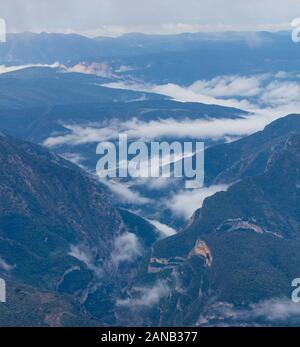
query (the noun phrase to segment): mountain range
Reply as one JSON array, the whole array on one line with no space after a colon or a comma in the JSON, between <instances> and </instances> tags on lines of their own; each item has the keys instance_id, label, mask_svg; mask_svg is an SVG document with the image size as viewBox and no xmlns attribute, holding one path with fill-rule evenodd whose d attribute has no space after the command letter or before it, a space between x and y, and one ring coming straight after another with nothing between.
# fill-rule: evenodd
<instances>
[{"instance_id":1,"label":"mountain range","mask_svg":"<svg viewBox=\"0 0 300 347\"><path fill-rule=\"evenodd\" d=\"M8 34L6 43L0 45L0 192L0 277L7 282L7 304L0 304L0 326L276 326L300 326L300 308L291 301L292 279L299 278L300 260L300 117L298 112L279 118L278 109L297 108L295 96L298 92L299 49L287 32L270 33L227 32L171 35L129 34L114 38L41 33ZM101 141L117 142L119 133L128 131L132 136L129 141L142 140L190 141L193 133L199 141L205 140L205 186L198 191L185 190L183 180L161 181L120 179L107 182L94 175L97 163L96 146ZM220 134L201 137L201 126L231 124L231 129L258 116L250 111L262 107L261 117L278 118L260 131L228 132L218 129ZM163 90L176 87L182 93L194 92L199 97L207 97L219 104L177 101L176 95ZM273 102L261 104L260 94L270 91ZM245 105L246 110L221 105ZM185 128L185 135L178 135L178 128ZM197 81L199 89L193 90Z\"/></svg>"},{"instance_id":2,"label":"mountain range","mask_svg":"<svg viewBox=\"0 0 300 347\"><path fill-rule=\"evenodd\" d=\"M235 74L246 75L261 73L276 73L280 71L294 72L299 70L299 49L292 40L289 32L270 33L266 32L226 32L222 33L189 33L177 35L147 35L135 33L128 34L115 38L100 37L92 38L72 34L68 35L43 33L39 34L31 33L7 34L7 43L0 46L0 64L8 66L30 64L52 64L57 62L71 66L81 63L104 63L115 71L119 71L121 76L126 80L131 79L146 81L153 84L174 83L182 85L188 85L199 79L208 79L221 75Z\"/></svg>"},{"instance_id":3,"label":"mountain range","mask_svg":"<svg viewBox=\"0 0 300 347\"><path fill-rule=\"evenodd\" d=\"M234 178L228 190L207 198L182 232L162 239L160 232L151 224L129 211L115 209L101 184L90 174L42 147L1 134L0 141L1 147L0 274L8 283L8 306L0 305L2 325L16 325L15 314L10 311L16 306L21 318L19 325L35 324L52 326L71 325L235 325L256 324L267 325L298 324L297 316L271 319L265 305L282 305L291 293L291 281L297 277L300 261L298 252L299 240L300 133L296 126L299 122L299 115L290 115L274 122L262 131L239 141L244 145L242 160L252 164L253 169ZM259 156L258 147L268 159L263 163L253 160L254 154ZM222 149L220 161L226 151L230 152L234 143L218 146ZM143 295L154 299L143 302ZM258 141L265 138L264 146Z\"/></svg>"}]
</instances>

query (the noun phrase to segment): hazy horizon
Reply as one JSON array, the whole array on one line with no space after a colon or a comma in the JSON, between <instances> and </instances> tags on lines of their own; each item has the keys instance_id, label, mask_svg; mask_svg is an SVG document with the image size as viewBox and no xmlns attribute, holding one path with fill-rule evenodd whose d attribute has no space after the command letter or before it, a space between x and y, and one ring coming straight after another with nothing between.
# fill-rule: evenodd
<instances>
[{"instance_id":1,"label":"hazy horizon","mask_svg":"<svg viewBox=\"0 0 300 347\"><path fill-rule=\"evenodd\" d=\"M129 0L125 1L117 0L91 0L87 1L79 0L72 1L68 0L59 1L31 0L27 1L15 0L6 3L0 0L0 17L6 21L8 33L34 32L74 33L90 37L102 36L115 37L127 33L162 34L173 34L203 32L248 31L276 31L289 30L293 19L300 16L300 3L296 0L289 0L274 5L274 1L268 0L254 0L249 3L242 2L237 0L213 0L208 3L200 0L189 0L179 3L172 0L154 0L150 3L146 1Z\"/></svg>"},{"instance_id":2,"label":"hazy horizon","mask_svg":"<svg viewBox=\"0 0 300 347\"><path fill-rule=\"evenodd\" d=\"M101 37L106 38L119 38L128 35L132 35L155 36L169 36L192 35L202 34L211 35L216 35L229 34L231 33L244 35L249 34L257 34L264 33L277 34L284 33L289 34L292 30L287 28L285 31L284 29L275 31L269 30L260 30L256 31L254 30L238 30L216 31L200 31L194 32L188 31L177 33L147 33L135 31L122 33L114 36L104 35L89 35L85 33L75 32L67 32L57 31L59 32L51 31L26 31L14 32L8 31L6 35L27 34L35 34L37 35L44 34L71 35L76 35L92 39Z\"/></svg>"}]
</instances>

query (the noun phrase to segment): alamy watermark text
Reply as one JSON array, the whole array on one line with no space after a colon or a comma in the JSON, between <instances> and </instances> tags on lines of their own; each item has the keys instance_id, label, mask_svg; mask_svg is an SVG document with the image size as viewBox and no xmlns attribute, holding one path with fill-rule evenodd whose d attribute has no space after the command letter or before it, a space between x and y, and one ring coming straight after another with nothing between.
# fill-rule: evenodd
<instances>
[{"instance_id":1,"label":"alamy watermark text","mask_svg":"<svg viewBox=\"0 0 300 347\"><path fill-rule=\"evenodd\" d=\"M204 186L204 142L185 142L181 143L176 141L169 143L165 141L161 142L152 142L148 143L140 141L128 142L128 138L126 134L119 134L119 143L107 142L102 142L97 146L96 153L101 156L97 164L96 173L101 178L129 178L157 178L161 177L168 178L185 178L185 187L189 189L198 189Z\"/></svg>"}]
</instances>

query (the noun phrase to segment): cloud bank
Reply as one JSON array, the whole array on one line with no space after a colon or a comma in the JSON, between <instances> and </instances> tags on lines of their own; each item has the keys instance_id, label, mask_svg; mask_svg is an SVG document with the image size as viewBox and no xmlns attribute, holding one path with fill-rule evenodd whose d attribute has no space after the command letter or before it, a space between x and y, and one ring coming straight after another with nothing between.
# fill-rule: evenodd
<instances>
[{"instance_id":1,"label":"cloud bank","mask_svg":"<svg viewBox=\"0 0 300 347\"><path fill-rule=\"evenodd\" d=\"M62 66L57 62L58 63L50 64L51 65L45 64L32 64L24 65L10 66L0 65L0 74L4 74L7 73L21 70L34 67L38 67L55 68L59 68Z\"/></svg>"},{"instance_id":2,"label":"cloud bank","mask_svg":"<svg viewBox=\"0 0 300 347\"><path fill-rule=\"evenodd\" d=\"M142 255L143 248L142 247L136 235L132 233L128 232L127 232L115 238L114 245L114 249L112 253L111 258L113 262L116 266L118 266L123 262L134 262L138 257Z\"/></svg>"},{"instance_id":3,"label":"cloud bank","mask_svg":"<svg viewBox=\"0 0 300 347\"><path fill-rule=\"evenodd\" d=\"M157 228L160 232L162 237L168 237L176 234L178 232L173 228L156 220L147 219L147 221Z\"/></svg>"},{"instance_id":4,"label":"cloud bank","mask_svg":"<svg viewBox=\"0 0 300 347\"><path fill-rule=\"evenodd\" d=\"M204 326L210 326L212 321L214 326L237 326L247 324L251 326L256 325L267 325L276 323L278 324L291 325L295 319L299 323L300 315L300 308L299 304L294 303L291 299L282 297L284 298L273 298L252 304L245 308L236 308L232 303L221 302L214 304L206 315L200 315L197 325Z\"/></svg>"},{"instance_id":5,"label":"cloud bank","mask_svg":"<svg viewBox=\"0 0 300 347\"><path fill-rule=\"evenodd\" d=\"M70 251L68 254L86 265L87 268L93 272L98 278L102 277L103 273L102 267L95 265L92 254L90 252L86 247L80 246L71 245L70 247Z\"/></svg>"},{"instance_id":6,"label":"cloud bank","mask_svg":"<svg viewBox=\"0 0 300 347\"><path fill-rule=\"evenodd\" d=\"M0 258L0 268L7 272L9 272L15 268L17 266L15 265L11 265L6 262L5 259L4 260L1 256Z\"/></svg>"},{"instance_id":7,"label":"cloud bank","mask_svg":"<svg viewBox=\"0 0 300 347\"><path fill-rule=\"evenodd\" d=\"M143 287L135 288L135 290L139 294L134 298L130 298L121 300L117 300L116 305L126 307L132 308L143 307L151 307L158 304L162 298L167 297L170 291L169 287L167 285L164 281L158 281L154 286L150 287Z\"/></svg>"},{"instance_id":8,"label":"cloud bank","mask_svg":"<svg viewBox=\"0 0 300 347\"><path fill-rule=\"evenodd\" d=\"M117 140L120 132L128 135L128 139L145 141L149 140L166 138L179 139L197 139L201 140L210 139L218 140L227 137L241 137L262 129L276 117L270 115L256 114L240 119L189 119L177 120L172 118L148 121L150 122L141 121L135 118L123 123L119 122L115 122L106 127L102 124L92 126L83 124L81 125L71 125L65 124L63 125L68 132L68 134L48 137L43 143L47 147L53 148L66 145L71 146L77 146L94 143L96 144L103 141Z\"/></svg>"},{"instance_id":9,"label":"cloud bank","mask_svg":"<svg viewBox=\"0 0 300 347\"><path fill-rule=\"evenodd\" d=\"M206 198L211 196L218 192L227 190L229 186L227 185L212 185L212 186L194 190L190 191L191 190L183 190L174 194L171 198L166 199L165 204L176 216L181 217L185 219L189 219L196 210L202 207L203 203Z\"/></svg>"}]
</instances>

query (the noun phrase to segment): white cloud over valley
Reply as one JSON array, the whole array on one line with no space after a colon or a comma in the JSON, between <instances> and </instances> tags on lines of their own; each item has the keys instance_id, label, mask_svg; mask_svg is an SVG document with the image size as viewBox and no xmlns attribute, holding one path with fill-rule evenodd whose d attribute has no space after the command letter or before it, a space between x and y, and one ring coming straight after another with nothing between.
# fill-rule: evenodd
<instances>
[{"instance_id":1,"label":"white cloud over valley","mask_svg":"<svg viewBox=\"0 0 300 347\"><path fill-rule=\"evenodd\" d=\"M49 64L36 64L18 65L14 65L10 66L0 65L0 74L3 74L16 71L23 70L28 68L37 67L55 68L59 68L62 66L58 63L47 65Z\"/></svg>"},{"instance_id":2,"label":"white cloud over valley","mask_svg":"<svg viewBox=\"0 0 300 347\"><path fill-rule=\"evenodd\" d=\"M299 304L293 302L290 298L283 297L281 298L273 298L266 300L251 304L247 307L236 308L233 304L224 302L219 302L213 305L207 315L200 315L197 325L202 326L210 325L210 320L214 321L213 326L222 326L227 325L232 326L244 324L252 325L259 320L262 325L264 325L276 322L280 324L289 322L290 326L295 319L299 322L300 312L300 308Z\"/></svg>"},{"instance_id":3,"label":"white cloud over valley","mask_svg":"<svg viewBox=\"0 0 300 347\"><path fill-rule=\"evenodd\" d=\"M170 291L168 285L163 281L158 281L151 287L143 287L135 288L135 292L139 293L135 298L121 299L117 300L116 305L120 306L132 308L143 307L151 307L158 304L162 298L167 297Z\"/></svg>"},{"instance_id":4,"label":"white cloud over valley","mask_svg":"<svg viewBox=\"0 0 300 347\"><path fill-rule=\"evenodd\" d=\"M116 237L114 243L114 249L111 256L112 261L117 267L120 263L125 262L134 262L137 258L137 257L141 256L143 249L136 235L132 233L128 232L125 233Z\"/></svg>"},{"instance_id":5,"label":"white cloud over valley","mask_svg":"<svg viewBox=\"0 0 300 347\"><path fill-rule=\"evenodd\" d=\"M202 207L203 203L206 198L211 196L218 192L222 191L226 191L228 189L228 185L212 185L212 186L194 190L190 191L191 190L183 190L174 194L171 198L166 199L165 203L176 216L182 217L187 220L189 219L196 210Z\"/></svg>"},{"instance_id":6,"label":"white cloud over valley","mask_svg":"<svg viewBox=\"0 0 300 347\"><path fill-rule=\"evenodd\" d=\"M147 221L157 228L160 232L162 237L166 237L174 235L177 233L175 229L171 227L156 220L147 219L149 220Z\"/></svg>"},{"instance_id":7,"label":"white cloud over valley","mask_svg":"<svg viewBox=\"0 0 300 347\"><path fill-rule=\"evenodd\" d=\"M174 118L153 119L148 121L132 118L122 122L117 119L113 119L108 122L79 124L63 124L66 130L65 134L51 136L43 142L46 146L55 148L61 146L77 147L85 144L98 143L102 141L116 141L120 133L124 133L132 140L141 140L148 141L166 139L187 139L204 141L209 140L216 140L230 141L253 133L262 129L272 121L291 113L300 113L300 77L280 70L277 74L261 74L248 76L232 75L219 76L209 80L199 80L188 86L181 86L173 84L160 85L138 84L130 82L117 82L106 86L112 88L129 89L139 91L160 93L181 102L196 102L241 108L249 112L246 116L242 114L240 118L204 118L200 119ZM180 218L188 219L196 209L200 208L205 198L212 195L221 190L226 190L228 186L214 186L192 191L174 189L174 181L169 179L147 180L137 179L135 183L128 184L115 181L104 181L121 202L139 205L153 205L154 201L142 195L137 187L145 184L150 189L160 191L169 189L165 200L160 202L169 208L173 214ZM173 231L165 229L166 233ZM155 220L160 218L154 218L148 217Z\"/></svg>"}]
</instances>

